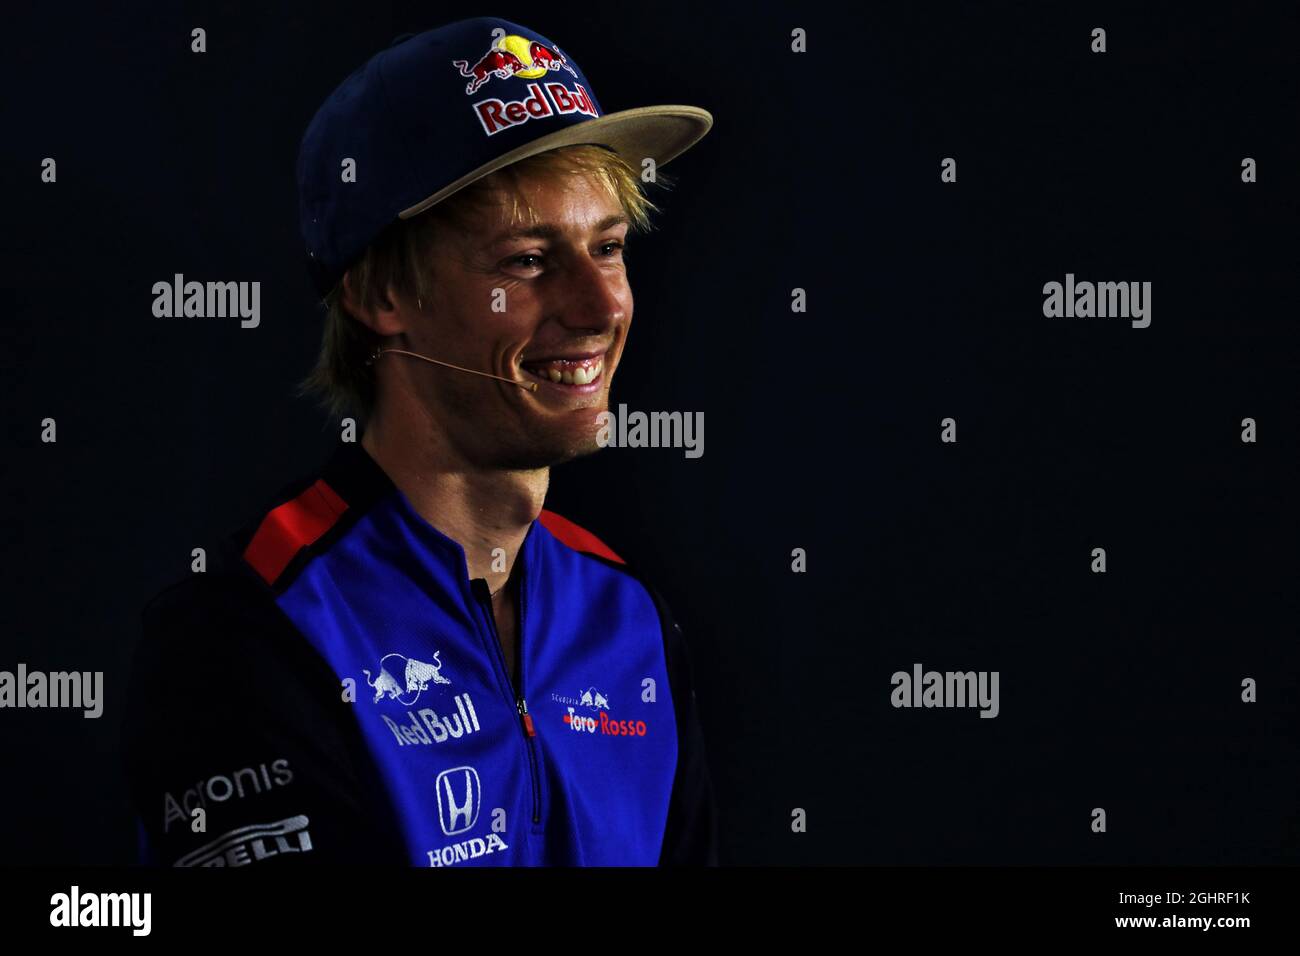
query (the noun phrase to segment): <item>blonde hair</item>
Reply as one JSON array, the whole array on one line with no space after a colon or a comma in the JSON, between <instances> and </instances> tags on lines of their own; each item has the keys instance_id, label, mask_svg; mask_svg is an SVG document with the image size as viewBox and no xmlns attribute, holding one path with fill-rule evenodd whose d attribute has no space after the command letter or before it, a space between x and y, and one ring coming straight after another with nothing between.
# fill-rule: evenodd
<instances>
[{"instance_id":1,"label":"blonde hair","mask_svg":"<svg viewBox=\"0 0 1300 956\"><path fill-rule=\"evenodd\" d=\"M637 171L618 154L604 147L585 144L543 152L497 171L410 220L400 220L387 227L348 270L355 299L362 309L377 306L390 287L403 296L428 299L435 281L432 251L435 238L442 230L465 230L470 212L488 202L491 191L504 186L511 199L510 226L538 224L537 214L520 192L520 179L525 176L555 183L573 174L587 174L622 208L634 233L651 229L650 214L659 210L645 195ZM370 417L375 403L375 374L368 360L381 338L348 312L343 302L343 283L341 278L322 301L326 316L320 351L313 370L297 387L297 395L314 397L334 419L352 413L364 420ZM660 172L655 179L659 185L672 186Z\"/></svg>"}]
</instances>

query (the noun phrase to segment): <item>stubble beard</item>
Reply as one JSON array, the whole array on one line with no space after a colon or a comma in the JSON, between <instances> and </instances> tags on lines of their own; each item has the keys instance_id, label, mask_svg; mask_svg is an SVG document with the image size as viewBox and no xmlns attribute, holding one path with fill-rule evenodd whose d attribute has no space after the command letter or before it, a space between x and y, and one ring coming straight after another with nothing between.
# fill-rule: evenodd
<instances>
[{"instance_id":1,"label":"stubble beard","mask_svg":"<svg viewBox=\"0 0 1300 956\"><path fill-rule=\"evenodd\" d=\"M535 433L511 448L502 449L497 463L499 467L515 470L532 470L551 467L594 454L601 449L597 436L599 428L594 419L599 413L607 410L607 403L603 402L598 406L593 406L583 409L584 421L590 416L590 424L580 428L567 422L554 425L546 430L545 434Z\"/></svg>"}]
</instances>

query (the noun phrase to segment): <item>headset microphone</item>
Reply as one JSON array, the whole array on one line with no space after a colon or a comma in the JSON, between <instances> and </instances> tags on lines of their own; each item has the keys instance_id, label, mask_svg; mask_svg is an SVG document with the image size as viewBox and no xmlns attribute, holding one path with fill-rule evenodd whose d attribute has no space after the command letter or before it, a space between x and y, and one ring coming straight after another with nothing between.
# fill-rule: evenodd
<instances>
[{"instance_id":1,"label":"headset microphone","mask_svg":"<svg viewBox=\"0 0 1300 956\"><path fill-rule=\"evenodd\" d=\"M465 368L446 362L434 359L405 350L378 348L370 357L367 364L371 364L384 354L389 353L404 355L472 374L478 375L517 385L533 392L538 390L538 384L514 379L506 378L488 373Z\"/></svg>"}]
</instances>

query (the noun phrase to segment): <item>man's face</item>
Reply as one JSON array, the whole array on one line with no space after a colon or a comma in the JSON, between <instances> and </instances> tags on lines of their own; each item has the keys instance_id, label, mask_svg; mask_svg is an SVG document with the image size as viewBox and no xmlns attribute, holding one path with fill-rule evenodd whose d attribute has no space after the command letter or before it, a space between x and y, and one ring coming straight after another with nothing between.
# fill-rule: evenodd
<instances>
[{"instance_id":1,"label":"man's face","mask_svg":"<svg viewBox=\"0 0 1300 956\"><path fill-rule=\"evenodd\" d=\"M443 230L436 240L432 299L407 327L410 350L464 367L537 384L536 393L512 384L421 363L420 398L433 423L468 460L482 467L542 468L597 451L597 414L608 409L610 383L617 368L632 319L633 301L622 254L629 226L621 206L587 176L576 174L555 185L521 176L519 190L537 213L539 225L510 228L508 195L501 186L494 195L500 202L472 212L464 232Z\"/></svg>"}]
</instances>

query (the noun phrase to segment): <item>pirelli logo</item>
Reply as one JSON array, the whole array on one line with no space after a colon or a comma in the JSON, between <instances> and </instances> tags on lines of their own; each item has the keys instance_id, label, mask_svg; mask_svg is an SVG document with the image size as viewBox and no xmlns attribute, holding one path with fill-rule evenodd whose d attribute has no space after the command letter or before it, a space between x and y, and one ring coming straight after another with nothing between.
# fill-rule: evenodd
<instances>
[{"instance_id":1,"label":"pirelli logo","mask_svg":"<svg viewBox=\"0 0 1300 956\"><path fill-rule=\"evenodd\" d=\"M176 861L173 867L210 867L243 866L281 854L309 852L312 848L308 827L308 816L298 815L274 823L251 825L235 829Z\"/></svg>"}]
</instances>

